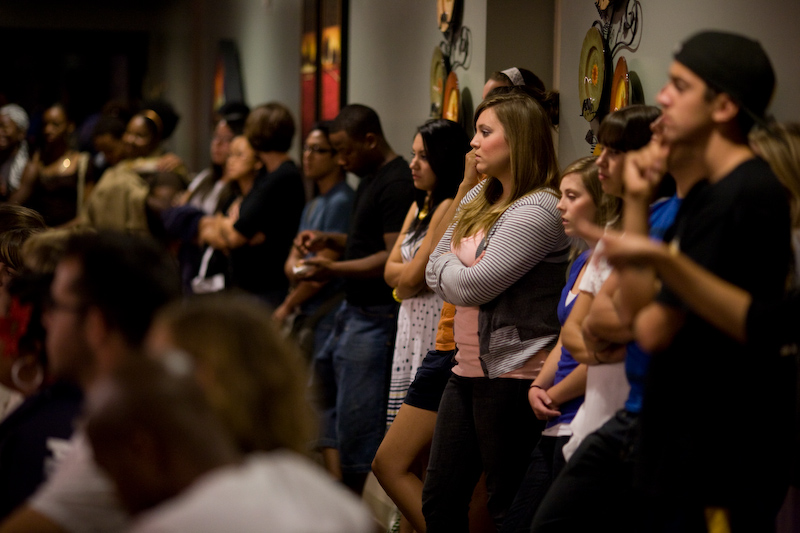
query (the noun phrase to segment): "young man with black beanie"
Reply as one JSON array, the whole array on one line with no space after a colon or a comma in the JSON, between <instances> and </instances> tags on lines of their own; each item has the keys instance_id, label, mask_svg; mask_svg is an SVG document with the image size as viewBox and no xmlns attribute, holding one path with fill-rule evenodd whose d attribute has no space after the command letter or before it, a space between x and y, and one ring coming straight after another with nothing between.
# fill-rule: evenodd
<instances>
[{"instance_id":1,"label":"young man with black beanie","mask_svg":"<svg viewBox=\"0 0 800 533\"><path fill-rule=\"evenodd\" d=\"M711 531L721 523L729 531L770 531L788 485L792 378L796 375L783 367L788 363L769 351L759 353L734 342L688 310L666 287L634 317L634 331L638 344L652 356L637 435L633 435L624 465L632 485L586 505L574 501L585 525L601 530L628 531ZM790 260L789 211L786 195L767 164L754 156L747 143L747 135L754 123L763 123L776 78L761 44L740 35L706 30L687 39L675 54L667 82L657 97L664 112L658 126L664 143L672 151L683 149L694 154L705 180L694 186L686 196L675 223L664 239L696 262L761 299L777 299L782 294ZM576 522L547 507L545 502L534 520L532 531L567 531ZM641 178L654 168L640 167Z\"/></svg>"},{"instance_id":2,"label":"young man with black beanie","mask_svg":"<svg viewBox=\"0 0 800 533\"><path fill-rule=\"evenodd\" d=\"M791 444L792 373L785 367L792 362L768 351L758 352L737 343L691 312L666 287L636 318L637 341L654 354L641 417L641 457L637 470L637 483L642 487L653 522L647 529L655 531L708 529L712 523L727 523L731 531L771 531L788 485L788 463ZM766 123L766 111L774 91L775 76L768 57L759 42L731 33L706 31L689 38L676 52L667 83L657 98L663 109L663 135L670 147L689 142L705 146L702 155L708 179L690 190L672 230L672 246L719 276L751 293L755 299L776 300L783 294L791 258L788 197L766 162L753 155L746 138L754 123Z\"/></svg>"}]
</instances>

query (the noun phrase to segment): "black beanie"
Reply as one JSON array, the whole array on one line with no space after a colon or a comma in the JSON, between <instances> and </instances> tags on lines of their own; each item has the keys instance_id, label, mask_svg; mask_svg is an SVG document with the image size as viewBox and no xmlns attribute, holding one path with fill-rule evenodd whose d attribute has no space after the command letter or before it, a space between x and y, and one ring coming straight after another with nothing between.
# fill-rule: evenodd
<instances>
[{"instance_id":1,"label":"black beanie","mask_svg":"<svg viewBox=\"0 0 800 533\"><path fill-rule=\"evenodd\" d=\"M710 87L730 95L756 122L763 123L765 119L765 112L773 95L775 84L775 75L770 61L760 43L738 34L715 31L705 31L694 35L682 44L674 55L674 59L684 65L705 81Z\"/></svg>"}]
</instances>

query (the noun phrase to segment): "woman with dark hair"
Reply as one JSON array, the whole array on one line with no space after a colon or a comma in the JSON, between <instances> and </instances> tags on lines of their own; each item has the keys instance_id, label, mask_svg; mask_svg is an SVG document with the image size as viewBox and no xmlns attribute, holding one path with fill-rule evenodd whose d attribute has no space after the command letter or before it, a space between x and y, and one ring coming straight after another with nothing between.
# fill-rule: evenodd
<instances>
[{"instance_id":1,"label":"woman with dark hair","mask_svg":"<svg viewBox=\"0 0 800 533\"><path fill-rule=\"evenodd\" d=\"M201 209L207 214L213 214L217 209L221 200L224 201L228 195L229 186L223 179L225 164L230 153L230 145L234 137L243 134L245 122L250 109L246 104L239 102L229 102L220 107L216 114L217 119L214 128L210 146L210 153L211 165L197 174L189 184L185 193L179 203L191 205Z\"/></svg>"},{"instance_id":2,"label":"woman with dark hair","mask_svg":"<svg viewBox=\"0 0 800 533\"><path fill-rule=\"evenodd\" d=\"M417 197L408 212L401 233L404 237L397 240L386 263L384 278L394 289L393 294L401 303L392 367L387 416L388 431L373 460L373 472L405 518L420 532L426 530L422 511L422 476L427 459L427 450L433 435L439 402L451 365L451 353L434 351L434 346L443 300L425 286L424 274L435 233L429 230L439 224L453 200L464 174L465 155L469 148L469 141L462 127L446 119L433 119L419 127L412 144L411 168Z\"/></svg>"},{"instance_id":3,"label":"woman with dark hair","mask_svg":"<svg viewBox=\"0 0 800 533\"><path fill-rule=\"evenodd\" d=\"M651 126L662 113L657 107L646 105L630 105L612 113L606 116L601 123L597 134L599 143L602 148L597 161L599 169L599 176L605 192L620 199L623 193L622 174L625 153L634 150L638 150L648 143L652 135ZM656 194L656 198L672 195L675 191L674 180L670 177L663 180Z\"/></svg>"},{"instance_id":4,"label":"woman with dark hair","mask_svg":"<svg viewBox=\"0 0 800 533\"><path fill-rule=\"evenodd\" d=\"M48 226L55 227L73 220L82 211L84 200L89 194L93 185L89 171L89 153L79 152L71 147L71 136L75 129L75 124L69 115L66 106L60 103L56 103L48 108L43 115L43 134L44 144L34 155L24 171L19 188L8 201L30 207L41 214Z\"/></svg>"},{"instance_id":5,"label":"woman with dark hair","mask_svg":"<svg viewBox=\"0 0 800 533\"><path fill-rule=\"evenodd\" d=\"M468 138L460 125L444 119L436 119L427 122L419 128L412 145L412 159L410 165L416 191L416 200L409 209L401 233L405 237L397 240L386 263L384 277L388 285L394 288L393 295L401 304L398 319L398 329L395 344L386 425L391 425L423 357L433 348L442 300L425 286L424 275L431 238L425 239L434 218L433 228L439 223L456 193L463 175L463 158L468 149Z\"/></svg>"},{"instance_id":6,"label":"woman with dark hair","mask_svg":"<svg viewBox=\"0 0 800 533\"><path fill-rule=\"evenodd\" d=\"M176 201L160 210L160 217L167 240L176 241L177 255L180 266L184 292L192 293L192 280L198 275L203 259L204 250L198 243L198 221L204 216L213 215L228 205L240 192L235 180L226 179L225 172L226 163L230 155L232 142L235 137L242 135L249 107L239 102L231 102L222 106L216 113L217 118L210 146L211 165L197 174L188 185L187 189ZM221 253L216 258L222 265L226 265L227 261Z\"/></svg>"},{"instance_id":7,"label":"woman with dark hair","mask_svg":"<svg viewBox=\"0 0 800 533\"><path fill-rule=\"evenodd\" d=\"M148 102L129 120L123 139L125 159L104 173L88 200L85 217L89 225L98 229L108 229L131 232L158 233L164 232L160 222L147 205L168 204L177 193L185 188L186 168L177 156L162 153L161 143L172 135L180 118L169 103L161 101ZM156 203L151 200L161 197Z\"/></svg>"}]
</instances>

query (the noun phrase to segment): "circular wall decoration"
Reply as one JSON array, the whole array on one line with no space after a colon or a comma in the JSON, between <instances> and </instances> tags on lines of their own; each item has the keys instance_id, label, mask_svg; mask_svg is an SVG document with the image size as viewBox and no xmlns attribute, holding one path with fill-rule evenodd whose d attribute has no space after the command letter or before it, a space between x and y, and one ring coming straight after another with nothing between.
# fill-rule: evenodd
<instances>
[{"instance_id":1,"label":"circular wall decoration","mask_svg":"<svg viewBox=\"0 0 800 533\"><path fill-rule=\"evenodd\" d=\"M626 58L621 56L617 62L613 77L609 111L614 112L630 104L631 93L630 80Z\"/></svg>"},{"instance_id":2,"label":"circular wall decoration","mask_svg":"<svg viewBox=\"0 0 800 533\"><path fill-rule=\"evenodd\" d=\"M579 102L581 106L581 114L588 121L593 120L597 114L600 106L605 78L605 47L602 35L596 27L592 27L586 34L581 51L579 66Z\"/></svg>"},{"instance_id":3,"label":"circular wall decoration","mask_svg":"<svg viewBox=\"0 0 800 533\"><path fill-rule=\"evenodd\" d=\"M457 76L454 72L450 72L445 85L443 111L441 117L454 122L459 122L460 110L460 96Z\"/></svg>"},{"instance_id":4,"label":"circular wall decoration","mask_svg":"<svg viewBox=\"0 0 800 533\"><path fill-rule=\"evenodd\" d=\"M445 59L439 46L436 46L434 50L431 65L430 91L431 103L430 118L441 118L445 92L444 91L447 73Z\"/></svg>"}]
</instances>

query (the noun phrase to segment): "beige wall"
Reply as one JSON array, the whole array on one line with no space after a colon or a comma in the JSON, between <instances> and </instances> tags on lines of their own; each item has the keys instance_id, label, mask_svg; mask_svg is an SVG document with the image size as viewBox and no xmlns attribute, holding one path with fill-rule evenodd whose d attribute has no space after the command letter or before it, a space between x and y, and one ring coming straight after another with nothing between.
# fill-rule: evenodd
<instances>
[{"instance_id":1,"label":"beige wall","mask_svg":"<svg viewBox=\"0 0 800 533\"><path fill-rule=\"evenodd\" d=\"M629 70L637 71L641 79L646 103L655 105L655 96L665 81L674 48L683 39L700 30L717 29L742 33L760 41L772 59L778 82L771 110L778 120L800 120L800 106L797 102L800 73L796 57L800 47L800 2L796 0L763 0L759 2L740 0L704 0L700 2L689 0L676 0L668 2L657 0L642 0L641 41L636 51L623 50L618 55L625 55ZM560 50L561 88L561 117L559 157L562 168L574 160L590 153L590 147L583 139L590 126L580 115L580 106L578 100L578 67L582 43L587 30L598 17L593 3L587 0L560 0L563 14L561 28ZM597 123L590 125L596 132ZM617 56L612 63L616 66Z\"/></svg>"},{"instance_id":2,"label":"beige wall","mask_svg":"<svg viewBox=\"0 0 800 533\"><path fill-rule=\"evenodd\" d=\"M253 106L273 99L284 102L299 115L299 41L302 0L174 0L167 2L122 1L109 4L45 1L34 10L23 0L5 0L0 11L0 22L3 26L92 28L151 31L152 38L151 62L146 89L161 89L183 116L170 146L197 169L207 164L212 73L218 39L234 39L240 50L246 100ZM471 62L468 69L456 69L462 90L466 89L476 105L487 73L515 64L529 68L561 90L561 120L558 156L563 166L591 149L583 139L590 126L579 114L577 73L583 35L598 16L592 0L465 0L463 23L471 29ZM350 0L348 100L373 106L382 117L387 137L397 152L407 154L414 129L428 117L431 54L443 37L436 26L434 0ZM652 103L659 87L663 84L673 48L684 37L702 28L719 28L741 32L761 40L774 62L779 82L771 112L780 120L800 120L800 106L796 103L800 77L795 55L800 48L800 2L796 0L705 0L701 3L691 0L642 0L641 40L636 51L623 50L630 69L639 72L647 102ZM295 140L293 154L298 157L300 141Z\"/></svg>"},{"instance_id":3,"label":"beige wall","mask_svg":"<svg viewBox=\"0 0 800 533\"><path fill-rule=\"evenodd\" d=\"M487 21L486 66L485 77L495 71L515 66L525 68L534 72L540 77L548 88L553 87L554 14L555 0L487 0Z\"/></svg>"},{"instance_id":4,"label":"beige wall","mask_svg":"<svg viewBox=\"0 0 800 533\"><path fill-rule=\"evenodd\" d=\"M396 1L350 0L349 71L348 99L350 103L362 103L374 108L381 118L387 139L397 152L405 155L409 152L415 129L430 117L430 80L431 60L435 47L444 39L436 24L436 3L431 0L404 0ZM482 2L467 1L462 22L472 30L472 62L468 71L460 68L455 71L459 79L460 87L479 95L483 84L485 28L485 7Z\"/></svg>"}]
</instances>

